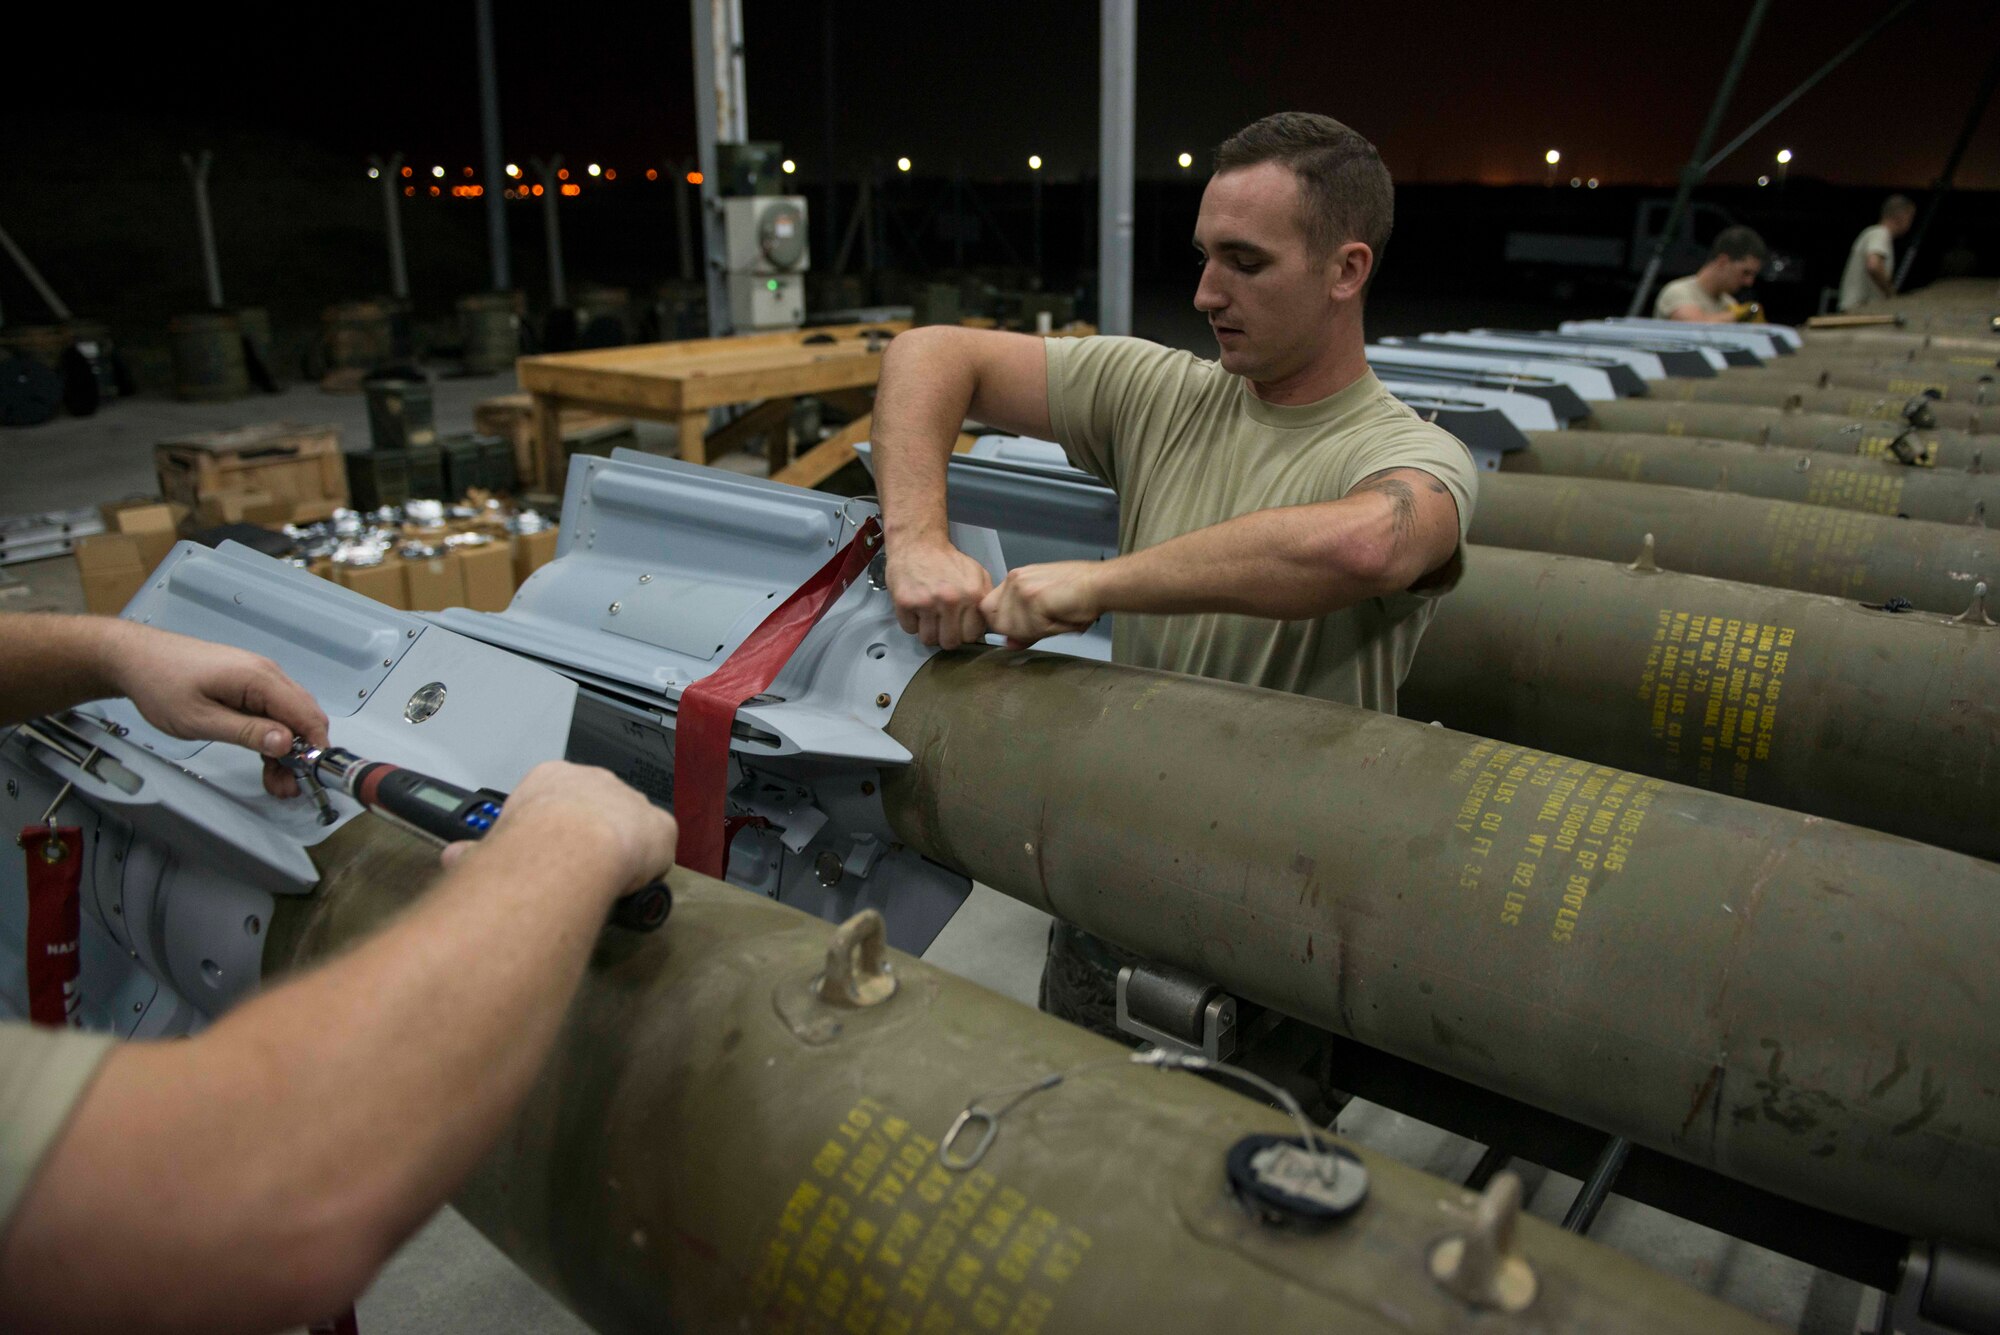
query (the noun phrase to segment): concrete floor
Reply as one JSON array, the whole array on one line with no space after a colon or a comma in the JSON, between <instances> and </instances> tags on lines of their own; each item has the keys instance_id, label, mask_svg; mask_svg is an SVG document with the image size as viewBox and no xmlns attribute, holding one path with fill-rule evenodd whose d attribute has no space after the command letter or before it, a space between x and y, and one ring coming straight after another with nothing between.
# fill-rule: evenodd
<instances>
[{"instance_id":1,"label":"concrete floor","mask_svg":"<svg viewBox=\"0 0 2000 1335\"><path fill-rule=\"evenodd\" d=\"M275 420L334 423L350 445L366 439L365 407L359 395L330 396L308 386L221 406L146 399L115 403L95 417L0 432L0 515L74 507L156 490L151 454L152 443L175 434ZM447 1207L390 1262L358 1306L362 1330L413 1335L578 1335L586 1329ZM1593 1238L1785 1328L1816 1335L1853 1335L1880 1299L1873 1290L1614 1195L1592 1229ZM1032 1006L1046 938L1047 916L980 886L926 954L925 959ZM1345 1108L1335 1127L1354 1141L1447 1178L1463 1181L1483 1151L1481 1146L1382 1107L1357 1101ZM72 561L60 559L0 568L0 610L82 611L81 589ZM474 402L513 389L512 377L440 380L434 393L440 431L469 431ZM1530 1212L1558 1221L1579 1187L1577 1180L1531 1168L1525 1172ZM640 437L646 449L671 449L671 428L647 426ZM743 454L726 462L743 471L762 471L762 461Z\"/></svg>"}]
</instances>

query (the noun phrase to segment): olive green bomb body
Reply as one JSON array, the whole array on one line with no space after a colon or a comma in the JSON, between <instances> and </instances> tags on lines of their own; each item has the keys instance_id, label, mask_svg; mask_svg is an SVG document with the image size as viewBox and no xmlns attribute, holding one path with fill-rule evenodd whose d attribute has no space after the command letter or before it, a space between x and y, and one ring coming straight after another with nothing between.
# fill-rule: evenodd
<instances>
[{"instance_id":1,"label":"olive green bomb body","mask_svg":"<svg viewBox=\"0 0 2000 1335\"><path fill-rule=\"evenodd\" d=\"M896 988L868 1007L829 1005L812 986L828 965L829 924L722 883L676 869L672 918L650 936L608 932L599 945L547 1065L517 1118L454 1198L464 1216L545 1288L606 1335L668 1330L847 1331L1296 1331L1749 1332L1770 1328L1608 1250L1529 1217L1518 1220L1517 1249L1534 1275L1534 1299L1518 1314L1472 1308L1430 1279L1431 1257L1474 1205L1464 1190L1365 1152L1370 1193L1350 1217L1309 1234L1259 1224L1228 1194L1224 1156L1245 1135L1292 1133L1291 1120L1206 1080L1132 1065L1126 1049L896 952L887 952ZM324 879L311 896L281 902L264 959L270 974L307 966L352 944L417 897L435 874L435 849L365 816L314 851ZM1065 1071L1068 1077L1008 1110L976 1165L953 1172L937 1153L957 1115L977 1099L998 1108L1022 1085ZM948 1148L969 1157L982 1123Z\"/></svg>"},{"instance_id":2,"label":"olive green bomb body","mask_svg":"<svg viewBox=\"0 0 2000 1335\"><path fill-rule=\"evenodd\" d=\"M1962 470L1912 467L1880 458L1712 439L1594 431L1528 431L1529 447L1502 455L1501 470L1511 474L1587 477L1711 490L1877 514L1954 523L2000 520L2000 473L1968 473Z\"/></svg>"},{"instance_id":3,"label":"olive green bomb body","mask_svg":"<svg viewBox=\"0 0 2000 1335\"><path fill-rule=\"evenodd\" d=\"M1900 597L1923 610L1955 615L1969 608L1982 581L2000 591L2000 531L1967 524L1946 524L1707 490L1580 477L1539 476L1504 472L1481 474L1479 498L1468 536L1473 543L1626 562L1638 559L1650 538L1662 569L1880 603Z\"/></svg>"},{"instance_id":4,"label":"olive green bomb body","mask_svg":"<svg viewBox=\"0 0 2000 1335\"><path fill-rule=\"evenodd\" d=\"M2000 433L2000 408L1972 403L1956 403L1917 395L1817 387L1795 382L1725 377L1672 379L1648 382L1648 395L1655 400L1737 404L1903 425L1910 424L1908 415L1914 408L1921 413L1921 429L1939 429L1977 434Z\"/></svg>"},{"instance_id":5,"label":"olive green bomb body","mask_svg":"<svg viewBox=\"0 0 2000 1335\"><path fill-rule=\"evenodd\" d=\"M911 848L1146 957L1187 969L1285 1014L1798 1200L1914 1235L2000 1243L2000 1030L1989 1022L2000 996L2000 867L1933 847L1581 760L1283 693L1028 652L941 654L906 686L889 728L915 759L884 784L890 824Z\"/></svg>"},{"instance_id":6,"label":"olive green bomb body","mask_svg":"<svg viewBox=\"0 0 2000 1335\"><path fill-rule=\"evenodd\" d=\"M1996 403L1995 369L1985 362L1975 365L1938 361L1915 362L1894 357L1817 356L1801 354L1792 358L1774 360L1760 367L1731 368L1720 373L1722 378L1788 382L1822 388L1836 388L1908 395L1933 393L1948 401L1979 405Z\"/></svg>"},{"instance_id":7,"label":"olive green bomb body","mask_svg":"<svg viewBox=\"0 0 2000 1335\"><path fill-rule=\"evenodd\" d=\"M1470 552L1462 581L1438 608L1398 697L1403 717L1555 752L1882 831L1989 859L2000 859L2000 756L2000 628L1984 619L1873 610L1853 601L1585 559L1483 547Z\"/></svg>"},{"instance_id":8,"label":"olive green bomb body","mask_svg":"<svg viewBox=\"0 0 2000 1335\"><path fill-rule=\"evenodd\" d=\"M1990 439L1966 432L1911 427L1904 423L1872 418L1788 411L1778 407L1633 398L1591 404L1590 430L1724 439L1875 458L1896 458L1899 442L1919 465L1969 470L2000 464L2000 451Z\"/></svg>"}]
</instances>

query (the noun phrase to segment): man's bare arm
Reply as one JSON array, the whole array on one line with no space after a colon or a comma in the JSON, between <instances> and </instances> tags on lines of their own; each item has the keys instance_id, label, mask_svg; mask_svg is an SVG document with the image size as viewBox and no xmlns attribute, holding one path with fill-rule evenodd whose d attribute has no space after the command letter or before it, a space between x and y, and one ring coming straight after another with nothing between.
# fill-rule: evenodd
<instances>
[{"instance_id":1,"label":"man's bare arm","mask_svg":"<svg viewBox=\"0 0 2000 1335\"><path fill-rule=\"evenodd\" d=\"M207 642L115 618L45 614L0 614L0 724L9 724L100 698L127 695L149 722L180 739L231 742L266 756L265 785L275 796L296 796L295 777L271 758L285 755L295 734L325 746L329 721L312 697L268 659L234 647Z\"/></svg>"},{"instance_id":2,"label":"man's bare arm","mask_svg":"<svg viewBox=\"0 0 2000 1335\"><path fill-rule=\"evenodd\" d=\"M1424 470L1403 467L1369 476L1340 500L1257 511L1112 560L1019 567L984 602L992 628L1018 644L1085 627L1105 612L1175 613L1224 612L1286 620L1314 618L1365 600L1417 586L1449 562L1460 537L1456 502L1442 481Z\"/></svg>"},{"instance_id":3,"label":"man's bare arm","mask_svg":"<svg viewBox=\"0 0 2000 1335\"><path fill-rule=\"evenodd\" d=\"M1674 321L1705 323L1733 323L1737 317L1728 312L1713 312L1707 311L1692 303L1685 303L1672 308L1668 313L1667 318Z\"/></svg>"},{"instance_id":4,"label":"man's bare arm","mask_svg":"<svg viewBox=\"0 0 2000 1335\"><path fill-rule=\"evenodd\" d=\"M1894 296L1893 280L1888 260L1878 252L1870 252L1865 257L1865 269L1871 281L1883 296Z\"/></svg>"},{"instance_id":5,"label":"man's bare arm","mask_svg":"<svg viewBox=\"0 0 2000 1335\"><path fill-rule=\"evenodd\" d=\"M903 628L929 644L952 648L986 633L977 604L991 586L984 569L949 543L946 513L946 466L962 423L969 416L1007 431L1043 437L1050 435L1045 341L1033 336L932 325L907 331L893 339L885 356L875 404L874 465L882 505L890 589Z\"/></svg>"},{"instance_id":6,"label":"man's bare arm","mask_svg":"<svg viewBox=\"0 0 2000 1335\"><path fill-rule=\"evenodd\" d=\"M0 1326L41 1331L270 1331L330 1315L354 1298L390 1253L439 1206L490 1147L541 1068L613 898L668 868L675 848L673 820L604 771L552 763L528 775L484 844L465 846L442 882L385 930L329 964L245 1003L203 1034L182 1042L128 1044L113 1050L33 1181L0 1247Z\"/></svg>"}]
</instances>

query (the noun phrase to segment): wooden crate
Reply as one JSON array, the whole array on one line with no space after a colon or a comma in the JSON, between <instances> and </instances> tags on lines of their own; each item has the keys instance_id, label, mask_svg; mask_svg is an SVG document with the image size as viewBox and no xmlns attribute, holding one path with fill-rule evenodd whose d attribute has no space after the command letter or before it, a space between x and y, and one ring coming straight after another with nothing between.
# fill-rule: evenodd
<instances>
[{"instance_id":1,"label":"wooden crate","mask_svg":"<svg viewBox=\"0 0 2000 1335\"><path fill-rule=\"evenodd\" d=\"M511 443L518 490L561 490L562 477L550 479L540 477L542 454L538 444L532 398L528 393L515 393L482 400L474 408L474 431L479 434L499 437ZM565 408L561 413L561 430L565 441L583 441L605 428L628 424L627 419L587 410ZM546 457L566 459L568 451L552 452Z\"/></svg>"},{"instance_id":2,"label":"wooden crate","mask_svg":"<svg viewBox=\"0 0 2000 1335\"><path fill-rule=\"evenodd\" d=\"M347 479L337 431L334 426L275 423L189 436L159 443L154 452L162 496L198 510L203 501L232 493L259 492L291 506L290 523L326 518L348 502Z\"/></svg>"}]
</instances>

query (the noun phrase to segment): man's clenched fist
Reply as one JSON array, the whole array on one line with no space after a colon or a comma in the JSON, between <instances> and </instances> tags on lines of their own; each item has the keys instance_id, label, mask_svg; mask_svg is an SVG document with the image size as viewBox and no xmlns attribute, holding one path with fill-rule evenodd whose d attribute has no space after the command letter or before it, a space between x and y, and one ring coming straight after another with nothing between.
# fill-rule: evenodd
<instances>
[{"instance_id":1,"label":"man's clenched fist","mask_svg":"<svg viewBox=\"0 0 2000 1335\"><path fill-rule=\"evenodd\" d=\"M946 541L917 542L892 540L888 549L887 572L888 585L902 629L918 637L924 645L949 649L980 641L989 629L980 604L993 588L990 576L984 567Z\"/></svg>"},{"instance_id":2,"label":"man's clenched fist","mask_svg":"<svg viewBox=\"0 0 2000 1335\"><path fill-rule=\"evenodd\" d=\"M1047 636L1085 631L1102 613L1095 584L1104 566L1098 561L1068 561L1022 566L1009 571L1003 583L986 595L979 608L989 629L1006 637L1010 647L1024 648Z\"/></svg>"}]
</instances>

